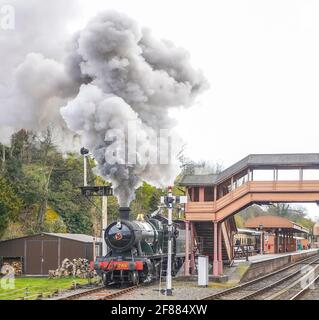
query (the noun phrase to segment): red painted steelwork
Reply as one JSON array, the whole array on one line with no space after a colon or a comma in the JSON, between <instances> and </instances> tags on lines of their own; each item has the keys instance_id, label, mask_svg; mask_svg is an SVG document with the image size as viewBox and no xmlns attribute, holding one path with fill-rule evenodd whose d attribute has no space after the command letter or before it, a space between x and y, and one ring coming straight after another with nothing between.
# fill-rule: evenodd
<instances>
[{"instance_id":1,"label":"red painted steelwork","mask_svg":"<svg viewBox=\"0 0 319 320\"><path fill-rule=\"evenodd\" d=\"M128 261L112 261L108 262L98 262L99 269L102 270L112 270L116 271L123 270L131 271L135 270L138 271L142 271L143 269L143 262L141 261L130 262ZM96 269L96 264L93 262L91 262L90 267Z\"/></svg>"}]
</instances>

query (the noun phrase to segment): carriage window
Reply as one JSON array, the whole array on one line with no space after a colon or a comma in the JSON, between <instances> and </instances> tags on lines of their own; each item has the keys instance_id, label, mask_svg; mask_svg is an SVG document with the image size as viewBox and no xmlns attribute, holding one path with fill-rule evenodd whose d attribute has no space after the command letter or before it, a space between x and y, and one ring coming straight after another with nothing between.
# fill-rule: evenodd
<instances>
[{"instance_id":1,"label":"carriage window","mask_svg":"<svg viewBox=\"0 0 319 320\"><path fill-rule=\"evenodd\" d=\"M214 191L213 187L205 187L204 190L204 201L214 201Z\"/></svg>"}]
</instances>

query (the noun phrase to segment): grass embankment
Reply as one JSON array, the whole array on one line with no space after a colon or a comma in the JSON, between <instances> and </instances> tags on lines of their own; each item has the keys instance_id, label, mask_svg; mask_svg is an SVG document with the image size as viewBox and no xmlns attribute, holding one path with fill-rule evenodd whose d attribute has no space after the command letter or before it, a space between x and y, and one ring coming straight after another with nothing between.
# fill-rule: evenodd
<instances>
[{"instance_id":1,"label":"grass embankment","mask_svg":"<svg viewBox=\"0 0 319 320\"><path fill-rule=\"evenodd\" d=\"M210 282L209 287L214 288L227 289L232 287L238 285L245 274L248 270L250 265L247 263L240 263L236 268L234 272L230 275L230 277L228 281L224 283L211 283Z\"/></svg>"},{"instance_id":2,"label":"grass embankment","mask_svg":"<svg viewBox=\"0 0 319 320\"><path fill-rule=\"evenodd\" d=\"M14 284L14 289L5 289L3 284L5 284L4 279L0 279L0 300L14 300L19 299L34 300L41 296L47 297L51 295L59 290L66 290L71 288L75 282L78 284L87 284L89 280L76 278L71 277L59 279L40 278L24 277L20 277L15 279Z\"/></svg>"}]
</instances>

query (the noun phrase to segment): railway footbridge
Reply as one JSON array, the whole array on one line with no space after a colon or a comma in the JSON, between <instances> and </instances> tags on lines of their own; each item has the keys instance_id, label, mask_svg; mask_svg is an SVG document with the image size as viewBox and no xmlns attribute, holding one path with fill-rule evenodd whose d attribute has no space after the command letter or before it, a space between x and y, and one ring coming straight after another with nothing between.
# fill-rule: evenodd
<instances>
[{"instance_id":1,"label":"railway footbridge","mask_svg":"<svg viewBox=\"0 0 319 320\"><path fill-rule=\"evenodd\" d=\"M185 272L188 276L190 265L194 265L194 258L195 238L202 248L202 252L210 256L213 264L213 275L219 275L223 274L223 260L231 261L233 257L233 234L236 230L236 225L234 221L234 215L245 208L253 204L288 203L314 202L319 204L319 154L260 154L258 155L250 155L221 172L217 174L193 174L184 176L180 185L186 187L188 200L185 210L186 220L186 227L191 229L191 248L186 244L186 250L192 258L189 262L186 258Z\"/></svg>"}]
</instances>

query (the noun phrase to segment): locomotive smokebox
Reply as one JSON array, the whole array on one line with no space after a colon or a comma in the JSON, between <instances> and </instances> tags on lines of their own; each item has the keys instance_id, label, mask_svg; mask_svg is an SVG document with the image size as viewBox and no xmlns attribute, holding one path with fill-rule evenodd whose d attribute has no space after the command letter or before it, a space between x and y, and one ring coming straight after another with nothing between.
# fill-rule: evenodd
<instances>
[{"instance_id":1,"label":"locomotive smokebox","mask_svg":"<svg viewBox=\"0 0 319 320\"><path fill-rule=\"evenodd\" d=\"M121 207L119 210L119 216L121 220L129 220L130 214L130 208L126 207Z\"/></svg>"}]
</instances>

